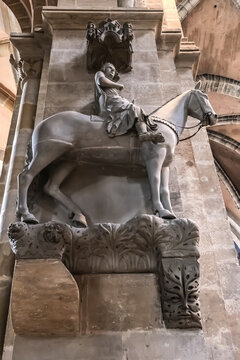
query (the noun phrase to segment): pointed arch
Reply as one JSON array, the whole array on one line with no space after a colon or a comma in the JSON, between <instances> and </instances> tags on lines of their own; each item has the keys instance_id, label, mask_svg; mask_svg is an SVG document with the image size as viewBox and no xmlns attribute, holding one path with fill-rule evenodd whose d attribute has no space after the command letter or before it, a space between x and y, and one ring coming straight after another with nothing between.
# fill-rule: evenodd
<instances>
[{"instance_id":1,"label":"pointed arch","mask_svg":"<svg viewBox=\"0 0 240 360\"><path fill-rule=\"evenodd\" d=\"M202 91L211 92L215 92L230 96L237 98L240 98L240 81L225 77L217 75L211 74L201 74L197 76L197 80L201 80L201 83L200 88Z\"/></svg>"},{"instance_id":2,"label":"pointed arch","mask_svg":"<svg viewBox=\"0 0 240 360\"><path fill-rule=\"evenodd\" d=\"M32 22L31 13L30 8L31 10L30 3L28 8L27 4L28 0L21 0L23 1L17 0L3 0L3 1L13 13L18 21L22 32L31 32L32 28Z\"/></svg>"},{"instance_id":3,"label":"pointed arch","mask_svg":"<svg viewBox=\"0 0 240 360\"><path fill-rule=\"evenodd\" d=\"M188 15L202 0L182 0L177 6L178 13L179 15L180 21L183 21Z\"/></svg>"}]
</instances>

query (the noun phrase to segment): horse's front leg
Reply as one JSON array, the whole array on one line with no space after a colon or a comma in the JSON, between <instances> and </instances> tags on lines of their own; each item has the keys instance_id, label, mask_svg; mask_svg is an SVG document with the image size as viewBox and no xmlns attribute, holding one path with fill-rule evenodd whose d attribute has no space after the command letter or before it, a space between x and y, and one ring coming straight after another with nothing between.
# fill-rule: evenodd
<instances>
[{"instance_id":1,"label":"horse's front leg","mask_svg":"<svg viewBox=\"0 0 240 360\"><path fill-rule=\"evenodd\" d=\"M149 142L150 143L142 143L142 153L145 163L147 170L150 186L152 198L153 212L160 217L165 217L169 212L165 210L160 200L161 173L162 168L166 155L166 148L155 145Z\"/></svg>"},{"instance_id":2,"label":"horse's front leg","mask_svg":"<svg viewBox=\"0 0 240 360\"><path fill-rule=\"evenodd\" d=\"M165 209L169 211L169 216L166 218L176 218L172 208L170 199L169 182L169 166L164 166L162 167L161 176L160 197L162 203Z\"/></svg>"}]
</instances>

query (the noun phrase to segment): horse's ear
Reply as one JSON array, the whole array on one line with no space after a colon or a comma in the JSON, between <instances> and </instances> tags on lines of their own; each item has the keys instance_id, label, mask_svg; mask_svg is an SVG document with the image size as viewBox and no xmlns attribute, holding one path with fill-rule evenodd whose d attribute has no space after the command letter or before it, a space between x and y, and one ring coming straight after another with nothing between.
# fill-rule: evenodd
<instances>
[{"instance_id":1,"label":"horse's ear","mask_svg":"<svg viewBox=\"0 0 240 360\"><path fill-rule=\"evenodd\" d=\"M196 90L200 90L201 86L201 81L200 80L196 83L195 88Z\"/></svg>"}]
</instances>

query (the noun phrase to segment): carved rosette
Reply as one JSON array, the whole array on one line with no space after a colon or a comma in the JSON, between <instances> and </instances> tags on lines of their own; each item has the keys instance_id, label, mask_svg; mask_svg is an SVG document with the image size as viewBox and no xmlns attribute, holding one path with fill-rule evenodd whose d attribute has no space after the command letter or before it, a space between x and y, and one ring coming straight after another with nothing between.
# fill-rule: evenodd
<instances>
[{"instance_id":1,"label":"carved rosette","mask_svg":"<svg viewBox=\"0 0 240 360\"><path fill-rule=\"evenodd\" d=\"M10 243L17 258L60 258L71 272L75 274L104 273L141 273L155 272L158 276L161 296L163 316L166 326L170 328L201 328L201 322L199 302L199 265L197 261L199 254L197 247L199 239L198 228L193 222L187 219L164 220L152 215L140 215L123 224L97 224L86 229L73 228L65 224L54 222L36 225L28 225L20 222L10 225L9 230Z\"/></svg>"}]
</instances>

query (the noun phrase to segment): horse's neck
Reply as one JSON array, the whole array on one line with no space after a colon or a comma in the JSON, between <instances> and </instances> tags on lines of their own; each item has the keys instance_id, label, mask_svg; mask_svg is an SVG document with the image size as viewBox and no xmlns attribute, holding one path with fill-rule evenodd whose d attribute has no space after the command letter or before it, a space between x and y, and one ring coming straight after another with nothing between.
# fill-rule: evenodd
<instances>
[{"instance_id":1,"label":"horse's neck","mask_svg":"<svg viewBox=\"0 0 240 360\"><path fill-rule=\"evenodd\" d=\"M187 105L189 100L190 92L191 91L188 91L178 96L174 99L170 101L155 112L151 115L159 116L159 117L168 121L172 123L176 126L178 133L181 134L186 123L187 119Z\"/></svg>"}]
</instances>

